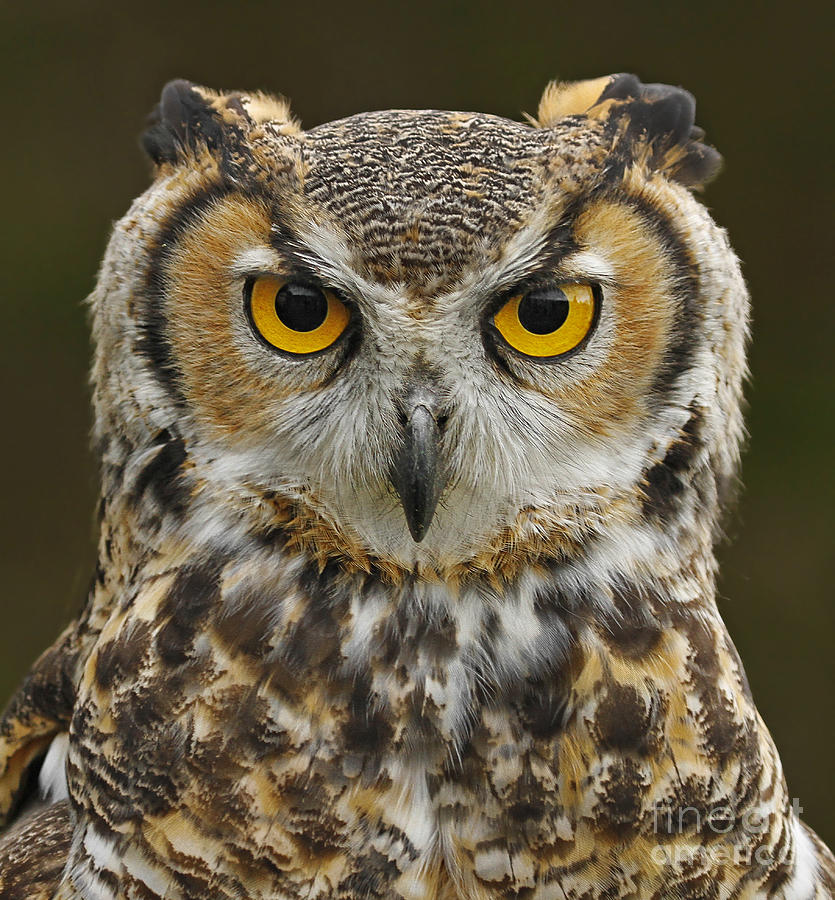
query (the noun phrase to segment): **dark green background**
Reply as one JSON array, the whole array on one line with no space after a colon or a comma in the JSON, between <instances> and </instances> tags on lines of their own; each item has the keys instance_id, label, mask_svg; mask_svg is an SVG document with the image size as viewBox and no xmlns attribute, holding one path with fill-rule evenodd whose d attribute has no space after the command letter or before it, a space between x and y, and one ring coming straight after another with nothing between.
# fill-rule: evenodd
<instances>
[{"instance_id":1,"label":"dark green background","mask_svg":"<svg viewBox=\"0 0 835 900\"><path fill-rule=\"evenodd\" d=\"M587 3L457 4L426 0L418 4L211 2L4 2L0 14L2 349L2 487L0 703L39 651L48 645L81 602L93 564L94 469L88 450L87 327L81 301L90 290L111 224L147 184L148 168L137 147L137 135L165 80L180 76L215 87L258 88L285 94L308 126L368 108L415 107L478 109L514 117L534 110L545 82L633 70L645 80L683 84L699 99L698 121L726 158L726 170L705 198L742 257L755 304L748 450L744 465L745 493L727 528L733 541L722 548L721 607L747 667L758 705L781 750L790 787L823 837L835 841L833 585L833 422L831 357L835 308L830 287L833 134L831 100L832 17L827 3Z\"/></svg>"}]
</instances>

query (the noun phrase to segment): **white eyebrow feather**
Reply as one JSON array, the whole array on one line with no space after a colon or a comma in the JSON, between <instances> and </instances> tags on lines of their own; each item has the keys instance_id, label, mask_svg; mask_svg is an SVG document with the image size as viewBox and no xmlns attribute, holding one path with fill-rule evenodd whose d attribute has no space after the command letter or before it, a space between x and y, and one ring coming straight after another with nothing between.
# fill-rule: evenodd
<instances>
[{"instance_id":1,"label":"white eyebrow feather","mask_svg":"<svg viewBox=\"0 0 835 900\"><path fill-rule=\"evenodd\" d=\"M452 305L461 307L473 303L482 304L486 298L506 289L539 269L542 254L546 247L550 220L544 208L507 241L499 258L471 270L462 277L449 296ZM364 279L354 268L355 255L338 232L322 223L310 223L297 236L292 249L295 256L305 261L324 281L358 299L373 298L375 302L402 302L402 285L381 285ZM607 282L614 278L614 268L604 256L593 250L583 249L566 257L560 264L561 275ZM282 265L281 255L266 245L249 249L238 255L230 266L232 273L241 277L259 271L271 271Z\"/></svg>"},{"instance_id":2,"label":"white eyebrow feather","mask_svg":"<svg viewBox=\"0 0 835 900\"><path fill-rule=\"evenodd\" d=\"M612 282L615 277L615 269L606 257L595 251L586 249L570 255L563 260L560 267L563 273L585 279L606 282Z\"/></svg>"},{"instance_id":3,"label":"white eyebrow feather","mask_svg":"<svg viewBox=\"0 0 835 900\"><path fill-rule=\"evenodd\" d=\"M261 271L266 272L275 271L281 262L279 255L273 250L266 246L257 246L246 250L236 256L229 267L234 276L243 277Z\"/></svg>"}]
</instances>

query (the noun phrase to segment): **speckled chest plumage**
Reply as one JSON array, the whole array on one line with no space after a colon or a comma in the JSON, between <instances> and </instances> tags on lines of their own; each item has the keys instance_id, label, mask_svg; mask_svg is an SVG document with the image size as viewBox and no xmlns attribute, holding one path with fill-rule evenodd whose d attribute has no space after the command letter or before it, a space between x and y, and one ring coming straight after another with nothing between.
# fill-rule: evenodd
<instances>
[{"instance_id":1,"label":"speckled chest plumage","mask_svg":"<svg viewBox=\"0 0 835 900\"><path fill-rule=\"evenodd\" d=\"M70 766L70 790L83 799L93 860L119 859L116 875L140 897L143 884L166 896L440 896L557 896L582 896L593 883L609 896L707 896L712 879L703 846L740 855L740 877L757 872L751 856L761 845L770 848L760 874L779 873L789 838L784 821L771 820L766 833L726 830L760 807L763 795L787 804L770 743L761 730L733 648L705 606L672 598L668 586L602 585L598 598L563 593L549 578L528 576L526 587L505 593L474 587L453 598L440 586L391 588L366 575L347 579L332 571L279 571L263 551L260 558L152 573L125 614L112 616L98 640L75 710L73 728L80 738ZM666 864L666 851L692 855L684 866ZM689 710L698 710L698 728L682 727ZM710 815L723 817L714 834L703 826ZM105 856L93 835L108 834ZM217 842L218 853L207 858L203 849Z\"/></svg>"}]
</instances>

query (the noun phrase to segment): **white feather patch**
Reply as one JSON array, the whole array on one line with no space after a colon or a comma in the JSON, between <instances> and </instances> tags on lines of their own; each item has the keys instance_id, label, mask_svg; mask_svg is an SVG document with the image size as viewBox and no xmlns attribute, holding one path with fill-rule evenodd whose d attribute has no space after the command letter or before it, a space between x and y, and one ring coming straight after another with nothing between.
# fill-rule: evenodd
<instances>
[{"instance_id":1,"label":"white feather patch","mask_svg":"<svg viewBox=\"0 0 835 900\"><path fill-rule=\"evenodd\" d=\"M795 868L792 880L786 888L784 896L785 900L812 900L816 895L816 887L819 883L819 866L816 851L811 839L799 820L795 819L793 824L795 841Z\"/></svg>"},{"instance_id":2,"label":"white feather patch","mask_svg":"<svg viewBox=\"0 0 835 900\"><path fill-rule=\"evenodd\" d=\"M57 802L69 798L66 774L66 767L69 744L69 734L61 733L53 739L45 757L39 775L39 790L42 797L49 802Z\"/></svg>"}]
</instances>

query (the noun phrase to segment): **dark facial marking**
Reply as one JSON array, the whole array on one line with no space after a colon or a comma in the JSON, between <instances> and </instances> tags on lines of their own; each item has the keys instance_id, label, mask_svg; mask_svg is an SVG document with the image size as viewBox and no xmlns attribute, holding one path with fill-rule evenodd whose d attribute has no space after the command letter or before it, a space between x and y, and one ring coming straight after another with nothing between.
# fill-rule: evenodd
<instances>
[{"instance_id":1,"label":"dark facial marking","mask_svg":"<svg viewBox=\"0 0 835 900\"><path fill-rule=\"evenodd\" d=\"M166 269L172 253L183 231L213 203L232 192L228 187L216 184L198 191L187 200L182 203L164 224L156 240L156 246L149 248L148 257L150 261L145 280L146 287L144 300L140 315L139 328L140 336L135 350L147 359L153 372L171 399L181 408L185 406L182 388L182 375L176 366L168 332L168 323L165 309L167 290Z\"/></svg>"},{"instance_id":2,"label":"dark facial marking","mask_svg":"<svg viewBox=\"0 0 835 900\"><path fill-rule=\"evenodd\" d=\"M681 437L670 445L663 460L650 468L645 474L643 508L645 515L668 522L673 518L677 510L679 500L684 493L689 480L685 476L691 469L701 449L701 437L702 415L699 410L695 410L681 432Z\"/></svg>"},{"instance_id":3,"label":"dark facial marking","mask_svg":"<svg viewBox=\"0 0 835 900\"><path fill-rule=\"evenodd\" d=\"M161 509L179 515L185 510L189 498L188 491L183 482L182 464L186 461L187 454L182 439L173 437L168 430L164 430L157 436L156 443L162 447L137 477L135 489L137 498L149 490Z\"/></svg>"},{"instance_id":4,"label":"dark facial marking","mask_svg":"<svg viewBox=\"0 0 835 900\"><path fill-rule=\"evenodd\" d=\"M676 224L663 212L643 197L623 194L619 187L619 179L611 179L602 183L594 195L602 200L611 195L614 201L632 210L642 218L648 231L653 234L662 247L665 256L673 265L675 273L676 306L674 320L665 356L650 390L649 401L652 408L658 410L665 408L672 390L681 374L690 368L700 335L698 294L699 288L699 273L698 268Z\"/></svg>"}]
</instances>

